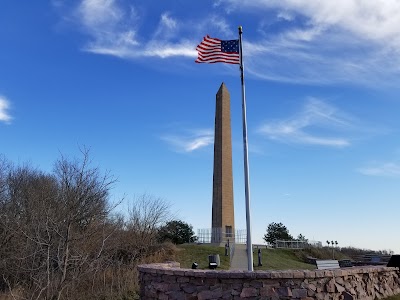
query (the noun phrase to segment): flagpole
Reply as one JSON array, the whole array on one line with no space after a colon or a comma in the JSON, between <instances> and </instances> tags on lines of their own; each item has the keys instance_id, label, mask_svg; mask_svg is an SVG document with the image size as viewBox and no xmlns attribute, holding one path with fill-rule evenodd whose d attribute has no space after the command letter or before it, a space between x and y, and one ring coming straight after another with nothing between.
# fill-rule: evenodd
<instances>
[{"instance_id":1,"label":"flagpole","mask_svg":"<svg viewBox=\"0 0 400 300\"><path fill-rule=\"evenodd\" d=\"M239 26L239 36L240 58L241 84L242 86L242 109L243 131L243 136L244 158L244 166L245 188L246 216L247 240L247 246L248 268L249 271L253 271L253 253L252 249L251 228L250 203L250 196L249 177L248 154L247 129L246 106L245 91L244 74L244 70L242 50L242 26Z\"/></svg>"}]
</instances>

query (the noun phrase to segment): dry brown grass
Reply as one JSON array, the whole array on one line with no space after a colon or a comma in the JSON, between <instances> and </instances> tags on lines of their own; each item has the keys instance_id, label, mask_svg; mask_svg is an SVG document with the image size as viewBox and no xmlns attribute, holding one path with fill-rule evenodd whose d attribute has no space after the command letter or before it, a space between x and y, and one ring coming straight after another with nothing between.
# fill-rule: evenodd
<instances>
[{"instance_id":1,"label":"dry brown grass","mask_svg":"<svg viewBox=\"0 0 400 300\"><path fill-rule=\"evenodd\" d=\"M152 246L149 250L150 255L143 258L139 261L134 261L127 263L119 262L104 266L95 273L90 273L79 277L79 282L76 282L67 287L63 295L62 299L76 300L81 299L124 300L130 300L139 299L138 293L139 287L137 265L150 263L163 262L175 259L175 255L177 251L176 245L169 243L157 245ZM12 291L13 297L10 292L5 292L0 294L0 300L6 300L25 299L28 292L21 287L14 287Z\"/></svg>"}]
</instances>

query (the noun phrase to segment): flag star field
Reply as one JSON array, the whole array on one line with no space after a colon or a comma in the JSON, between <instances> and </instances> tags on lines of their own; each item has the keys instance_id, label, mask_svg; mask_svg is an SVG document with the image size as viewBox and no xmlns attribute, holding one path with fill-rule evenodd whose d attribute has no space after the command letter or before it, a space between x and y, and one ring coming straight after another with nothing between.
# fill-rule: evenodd
<instances>
[{"instance_id":1,"label":"flag star field","mask_svg":"<svg viewBox=\"0 0 400 300\"><path fill-rule=\"evenodd\" d=\"M239 47L238 40L230 40L228 41L221 41L221 51L223 52L234 53L238 53L239 51Z\"/></svg>"},{"instance_id":2,"label":"flag star field","mask_svg":"<svg viewBox=\"0 0 400 300\"><path fill-rule=\"evenodd\" d=\"M80 157L80 148L89 148L93 166L118 178L109 198L114 201L124 200L115 210L124 214L135 197L144 193L159 197L170 203L172 216L193 225L194 231L211 226L215 95L223 81L231 95L231 110L235 219L237 229L246 229L243 157L241 91L238 26L243 26L242 40L247 109L252 240L259 245L269 223L282 222L294 238L301 234L311 241L338 241L338 245L377 250L390 250L400 254L400 117L400 2L383 0L369 1L344 0L330 1L304 0L216 0L204 1L70 0L28 1L2 0L0 12L0 155L16 165L27 164L44 172L52 172L55 161L62 155L69 158Z\"/></svg>"}]
</instances>

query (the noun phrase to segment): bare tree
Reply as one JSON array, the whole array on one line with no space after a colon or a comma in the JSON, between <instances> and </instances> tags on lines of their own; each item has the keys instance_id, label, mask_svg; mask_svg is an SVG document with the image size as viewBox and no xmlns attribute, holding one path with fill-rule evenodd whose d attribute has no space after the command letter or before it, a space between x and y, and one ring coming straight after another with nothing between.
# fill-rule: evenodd
<instances>
[{"instance_id":1,"label":"bare tree","mask_svg":"<svg viewBox=\"0 0 400 300\"><path fill-rule=\"evenodd\" d=\"M8 162L4 156L0 155L0 274L5 274L6 270L5 261L6 263L6 254L7 250L5 246L9 242L10 234L7 229L3 224L2 220L4 215L5 210L7 201L7 175L10 166ZM7 285L2 275L0 278L0 292L4 291Z\"/></svg>"},{"instance_id":2,"label":"bare tree","mask_svg":"<svg viewBox=\"0 0 400 300\"><path fill-rule=\"evenodd\" d=\"M151 252L151 247L157 245L158 231L159 228L168 221L171 216L170 206L164 199L147 194L143 194L143 195L136 197L128 210L128 218L126 224L126 233L127 237L126 241L129 248L130 248L129 252L133 259L139 259L144 256L145 256Z\"/></svg>"},{"instance_id":3,"label":"bare tree","mask_svg":"<svg viewBox=\"0 0 400 300\"><path fill-rule=\"evenodd\" d=\"M50 285L50 276L44 276L50 272L51 244L53 236L49 228L50 221L56 208L54 205L54 195L56 192L56 186L54 178L44 174L28 166L23 167L11 169L7 175L5 192L3 193L4 199L2 203L0 227L1 226L7 237L3 240L2 249L3 264L6 270L3 274L5 281L9 283L17 283L20 285L29 286L30 299L40 298Z\"/></svg>"},{"instance_id":4,"label":"bare tree","mask_svg":"<svg viewBox=\"0 0 400 300\"><path fill-rule=\"evenodd\" d=\"M73 289L78 287L81 278L99 266L98 261L102 259L108 238L116 230L115 226L111 226L108 217L112 208L109 203L109 191L115 181L109 174L101 175L97 168L91 168L88 152L83 150L83 159L70 161L63 157L55 163L54 175L46 175L27 166L11 170L7 176L4 190L1 194L2 202L0 234L9 238L2 239L2 266L8 270L5 279L8 283L13 284L24 285L26 292L25 297L31 299L62 299L67 288ZM4 177L0 182L4 182Z\"/></svg>"},{"instance_id":5,"label":"bare tree","mask_svg":"<svg viewBox=\"0 0 400 300\"><path fill-rule=\"evenodd\" d=\"M58 293L57 299L60 299L64 289L69 285L77 282L81 274L85 273L95 265L94 261L100 258L104 247L104 242L113 231L112 229L108 234L104 234L107 217L111 209L108 203L109 192L115 181L109 174L101 175L98 168L90 168L89 152L87 150L82 151L83 157L81 160L69 161L63 157L55 164L55 175L58 185L59 192L57 199L60 209L61 217L56 230L59 240L57 247L57 260L60 272L59 276L57 289Z\"/></svg>"},{"instance_id":6,"label":"bare tree","mask_svg":"<svg viewBox=\"0 0 400 300\"><path fill-rule=\"evenodd\" d=\"M56 162L52 173L45 173L26 165L16 167L0 156L0 292L9 292L14 299L114 299L122 299L137 289L137 272L135 266L142 261L159 261L173 254L173 246L160 245L157 240L159 228L172 218L169 205L164 200L147 194L137 197L133 202L126 217L111 214L116 204L110 203L110 191L116 180L108 173L102 174L99 169L92 166L87 149L83 150L81 159L68 159L63 156Z\"/></svg>"}]
</instances>

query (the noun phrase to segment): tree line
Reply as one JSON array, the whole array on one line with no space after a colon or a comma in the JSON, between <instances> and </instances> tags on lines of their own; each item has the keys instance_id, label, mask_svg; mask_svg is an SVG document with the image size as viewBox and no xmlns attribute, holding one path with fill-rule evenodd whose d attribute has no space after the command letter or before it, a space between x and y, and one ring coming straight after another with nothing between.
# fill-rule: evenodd
<instances>
[{"instance_id":1,"label":"tree line","mask_svg":"<svg viewBox=\"0 0 400 300\"><path fill-rule=\"evenodd\" d=\"M148 195L143 195L136 198L125 215L115 213L115 208L120 202L114 203L110 201L110 192L117 180L108 172L102 173L97 167L93 167L88 150L82 150L82 157L78 159L69 159L63 156L56 161L52 172L46 173L28 165L16 166L0 155L0 294L6 294L18 299L134 299L137 287L136 264L173 258L174 252L173 245L164 242L169 240L175 243L194 242L195 237L191 226L183 221L170 219L171 214L169 205L163 199Z\"/></svg>"},{"instance_id":2,"label":"tree line","mask_svg":"<svg viewBox=\"0 0 400 300\"><path fill-rule=\"evenodd\" d=\"M268 226L264 235L263 238L269 245L274 246L277 240L290 241L300 241L308 243L308 239L301 233L295 238L290 234L288 228L284 224L280 222L281 223L271 222ZM362 249L354 247L345 247L341 246L340 249L341 253L350 257L360 256L368 254L385 255L392 255L395 253L389 249L382 250L378 250ZM334 247L338 247L338 241L331 241L327 240L326 242L328 246ZM322 248L322 242L321 245Z\"/></svg>"}]
</instances>

